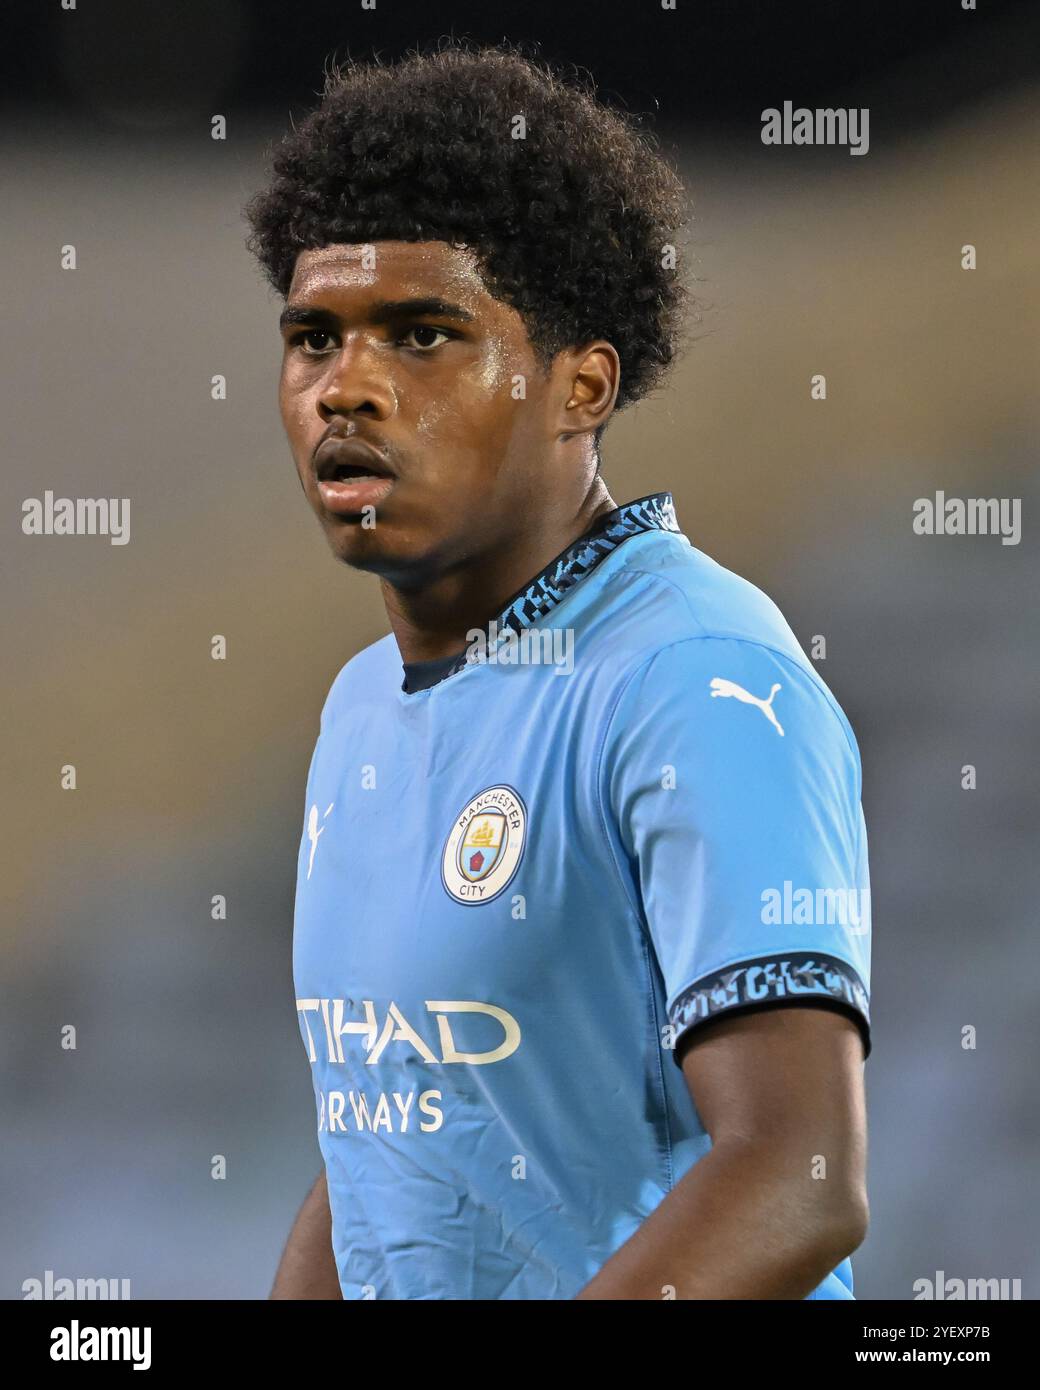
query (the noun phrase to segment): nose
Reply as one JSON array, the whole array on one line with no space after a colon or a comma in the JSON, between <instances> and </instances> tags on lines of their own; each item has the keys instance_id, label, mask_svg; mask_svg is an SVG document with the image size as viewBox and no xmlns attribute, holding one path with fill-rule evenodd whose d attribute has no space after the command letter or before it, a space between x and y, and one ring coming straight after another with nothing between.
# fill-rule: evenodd
<instances>
[{"instance_id":1,"label":"nose","mask_svg":"<svg viewBox=\"0 0 1040 1390\"><path fill-rule=\"evenodd\" d=\"M376 345L368 343L360 336L350 335L332 361L332 365L319 394L318 409L323 419L328 420L338 415L366 414L380 420L388 419L396 407L396 396L384 363L380 359Z\"/></svg>"}]
</instances>

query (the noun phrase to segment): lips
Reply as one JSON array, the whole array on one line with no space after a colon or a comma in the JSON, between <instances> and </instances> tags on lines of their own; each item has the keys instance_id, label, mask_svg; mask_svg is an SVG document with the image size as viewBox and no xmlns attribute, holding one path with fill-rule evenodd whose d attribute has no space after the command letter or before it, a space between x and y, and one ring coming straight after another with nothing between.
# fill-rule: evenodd
<instances>
[{"instance_id":1,"label":"lips","mask_svg":"<svg viewBox=\"0 0 1040 1390\"><path fill-rule=\"evenodd\" d=\"M376 508L395 487L396 478L380 453L366 442L356 438L333 437L324 441L315 452L314 465L319 494L326 511L337 515L352 516L363 514L366 508Z\"/></svg>"},{"instance_id":2,"label":"lips","mask_svg":"<svg viewBox=\"0 0 1040 1390\"><path fill-rule=\"evenodd\" d=\"M322 482L342 481L363 477L393 478L394 474L378 451L364 441L354 438L333 437L324 441L315 452L314 461L317 481Z\"/></svg>"}]
</instances>

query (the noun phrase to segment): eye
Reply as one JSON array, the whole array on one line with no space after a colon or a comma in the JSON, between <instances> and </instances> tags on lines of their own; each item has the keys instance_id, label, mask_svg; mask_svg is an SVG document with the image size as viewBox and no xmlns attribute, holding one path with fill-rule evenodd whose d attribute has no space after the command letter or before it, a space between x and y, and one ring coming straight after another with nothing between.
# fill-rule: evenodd
<instances>
[{"instance_id":1,"label":"eye","mask_svg":"<svg viewBox=\"0 0 1040 1390\"><path fill-rule=\"evenodd\" d=\"M302 347L306 339L319 338L329 340L332 336L327 330L317 329L311 329L302 331L292 336L289 343L294 347ZM323 347L319 347L312 351L304 348L305 355L318 355L328 350L328 343Z\"/></svg>"},{"instance_id":2,"label":"eye","mask_svg":"<svg viewBox=\"0 0 1040 1390\"><path fill-rule=\"evenodd\" d=\"M405 341L414 334L432 334L448 341L453 335L444 330L423 324L417 324L408 329L401 341L406 342L407 346L412 346ZM441 345L440 343L418 342L413 346L420 351L428 352Z\"/></svg>"}]
</instances>

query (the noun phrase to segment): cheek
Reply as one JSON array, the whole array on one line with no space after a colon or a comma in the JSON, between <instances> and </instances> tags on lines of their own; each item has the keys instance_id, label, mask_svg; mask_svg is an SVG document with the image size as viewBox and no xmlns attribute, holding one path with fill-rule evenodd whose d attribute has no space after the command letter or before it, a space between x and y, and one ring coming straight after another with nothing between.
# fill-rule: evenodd
<instances>
[{"instance_id":1,"label":"cheek","mask_svg":"<svg viewBox=\"0 0 1040 1390\"><path fill-rule=\"evenodd\" d=\"M524 365L506 343L497 340L489 345L480 362L457 376L442 390L431 390L418 412L415 424L417 436L429 443L449 443L481 453L494 452L495 445L505 446L517 425L516 413L524 408L526 401L513 398L518 377L526 377Z\"/></svg>"},{"instance_id":2,"label":"cheek","mask_svg":"<svg viewBox=\"0 0 1040 1390\"><path fill-rule=\"evenodd\" d=\"M280 384L278 397L281 419L294 456L298 459L303 455L307 445L307 427L313 413L308 399L305 394L293 389L283 380Z\"/></svg>"},{"instance_id":3,"label":"cheek","mask_svg":"<svg viewBox=\"0 0 1040 1390\"><path fill-rule=\"evenodd\" d=\"M465 406L456 396L445 393L432 395L424 401L418 413L415 423L415 432L418 439L430 443L436 442L443 436L457 437L467 417Z\"/></svg>"}]
</instances>

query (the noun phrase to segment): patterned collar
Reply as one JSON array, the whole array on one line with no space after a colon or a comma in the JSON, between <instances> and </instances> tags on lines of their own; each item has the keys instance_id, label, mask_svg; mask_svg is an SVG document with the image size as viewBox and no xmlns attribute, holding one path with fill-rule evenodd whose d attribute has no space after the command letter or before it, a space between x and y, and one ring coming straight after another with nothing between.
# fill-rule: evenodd
<instances>
[{"instance_id":1,"label":"patterned collar","mask_svg":"<svg viewBox=\"0 0 1040 1390\"><path fill-rule=\"evenodd\" d=\"M649 530L661 530L680 533L673 500L670 492L661 492L640 498L616 508L597 519L589 530L579 537L509 600L488 626L488 632L500 635L507 626L518 635L551 612L571 589L596 568L629 537ZM467 651L462 651L434 683L438 684L467 666Z\"/></svg>"}]
</instances>

